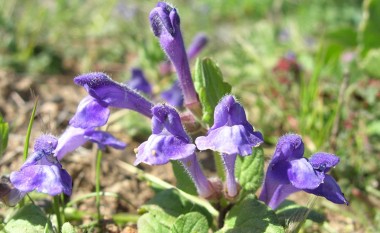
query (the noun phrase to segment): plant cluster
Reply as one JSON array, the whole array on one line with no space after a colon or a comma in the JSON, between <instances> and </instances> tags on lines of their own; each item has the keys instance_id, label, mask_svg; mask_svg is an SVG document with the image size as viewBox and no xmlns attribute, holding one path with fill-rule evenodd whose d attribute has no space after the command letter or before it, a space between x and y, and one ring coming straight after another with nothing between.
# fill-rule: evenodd
<instances>
[{"instance_id":1,"label":"plant cluster","mask_svg":"<svg viewBox=\"0 0 380 233\"><path fill-rule=\"evenodd\" d=\"M244 107L231 92L231 86L224 81L220 70L214 61L208 58L196 60L194 76L190 71L189 60L194 58L208 41L203 34L198 36L186 52L180 26L180 18L176 9L167 3L159 2L151 12L149 18L153 32L171 63L162 63L161 72L176 71L178 79L169 90L163 92L161 96L166 102L162 103L153 97L152 88L140 69L133 69L132 79L126 83L120 83L113 80L105 73L95 72L80 75L74 78L74 83L84 88L88 94L80 103L65 132L59 138L49 134L42 135L34 141L34 149L19 170L11 173L8 181L2 181L1 199L7 204L13 206L18 203L22 207L18 213L14 215L14 220L25 212L36 211L35 207L25 206L24 198L29 192L36 191L54 196L57 221L57 226L53 228L46 218L45 230L67 232L71 226L63 225L62 208L58 203L64 204L56 196L62 194L70 196L72 191L72 178L59 162L68 154L89 141L97 144L100 152L108 146L123 150L127 145L99 127L106 125L111 113L110 108L126 109L134 111L151 120L151 136L135 150L136 154L135 166L143 163L155 166L172 162L179 172L177 178L178 186L171 189L161 189L152 200L140 209L141 216L137 223L138 232L207 232L211 229L220 232L285 232L285 228L291 229L289 223L280 219L289 219L282 211L289 207L285 200L290 194L301 191L323 197L336 204L349 204L335 179L327 173L340 162L339 157L333 154L322 152L315 153L308 158L304 156L304 144L300 136L291 132L279 138L271 160L264 175L264 155L262 146L265 136L248 122ZM205 151L209 156L213 156L218 175L217 177L207 177L197 157L201 151ZM17 221L10 220L4 227L5 232L17 229ZM294 221L300 224L308 216L308 212ZM7 125L2 123L0 130L7 131ZM261 187L261 192L257 198L254 193ZM297 224L292 230L300 229ZM99 151L99 162L102 155Z\"/></svg>"}]
</instances>

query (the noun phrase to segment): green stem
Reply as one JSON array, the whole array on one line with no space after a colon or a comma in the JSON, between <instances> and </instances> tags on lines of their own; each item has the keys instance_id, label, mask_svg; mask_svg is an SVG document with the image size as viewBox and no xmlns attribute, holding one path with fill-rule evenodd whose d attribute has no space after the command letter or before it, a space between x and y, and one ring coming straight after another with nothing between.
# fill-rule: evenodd
<instances>
[{"instance_id":1,"label":"green stem","mask_svg":"<svg viewBox=\"0 0 380 233\"><path fill-rule=\"evenodd\" d=\"M96 182L96 204L97 212L98 222L100 223L101 218L100 207L100 194L101 196L100 187L100 181L101 171L101 167L102 151L100 150L97 151L96 166L96 178L95 176Z\"/></svg>"},{"instance_id":2,"label":"green stem","mask_svg":"<svg viewBox=\"0 0 380 233\"><path fill-rule=\"evenodd\" d=\"M60 203L60 197L58 196L54 196L53 199L53 205L54 211L56 215L57 220L57 224L58 232L61 232L62 226L62 217L61 215L59 203Z\"/></svg>"},{"instance_id":3,"label":"green stem","mask_svg":"<svg viewBox=\"0 0 380 233\"><path fill-rule=\"evenodd\" d=\"M148 174L136 167L120 160L117 160L117 165L128 172L136 174L138 179L148 181L164 189L174 189L178 191L182 197L183 197L193 202L194 202L208 210L209 213L215 217L217 217L219 214L218 210L217 210L207 201L203 199L196 196L191 195L164 181L155 176Z\"/></svg>"},{"instance_id":4,"label":"green stem","mask_svg":"<svg viewBox=\"0 0 380 233\"><path fill-rule=\"evenodd\" d=\"M24 151L23 156L24 160L26 160L28 155L28 151L30 138L32 128L35 116L38 100L38 96L35 101L33 109L29 122L26 136L24 146Z\"/></svg>"},{"instance_id":5,"label":"green stem","mask_svg":"<svg viewBox=\"0 0 380 233\"><path fill-rule=\"evenodd\" d=\"M34 105L31 116L29 122L27 130L26 138L25 139L24 146L23 157L24 161L27 159L29 146L30 137L32 128L34 121L36 110L37 109L38 97L36 97ZM22 208L25 204L25 200L26 199L22 198L19 203L19 207Z\"/></svg>"}]
</instances>

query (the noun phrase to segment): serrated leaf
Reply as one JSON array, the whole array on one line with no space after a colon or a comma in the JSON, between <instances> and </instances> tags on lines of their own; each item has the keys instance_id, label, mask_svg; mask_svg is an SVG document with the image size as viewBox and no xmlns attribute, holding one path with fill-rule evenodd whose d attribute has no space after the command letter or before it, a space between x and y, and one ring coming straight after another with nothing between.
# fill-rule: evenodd
<instances>
[{"instance_id":1,"label":"serrated leaf","mask_svg":"<svg viewBox=\"0 0 380 233\"><path fill-rule=\"evenodd\" d=\"M137 223L138 231L140 233L153 233L151 232L160 233L168 233L170 228L167 225L163 224L162 219L166 220L165 219L167 216L163 210L161 213L156 213L152 212L147 213L140 217Z\"/></svg>"},{"instance_id":2,"label":"serrated leaf","mask_svg":"<svg viewBox=\"0 0 380 233\"><path fill-rule=\"evenodd\" d=\"M69 222L65 222L62 226L62 233L76 233L75 229Z\"/></svg>"},{"instance_id":3,"label":"serrated leaf","mask_svg":"<svg viewBox=\"0 0 380 233\"><path fill-rule=\"evenodd\" d=\"M288 225L289 222L294 221L299 221L304 219L306 217L303 215L307 214L306 220L307 219L308 219L314 222L321 223L323 223L326 219L324 215L314 210L309 211L309 209L303 206L301 206L292 201L286 200L285 200L275 211L282 225Z\"/></svg>"},{"instance_id":4,"label":"serrated leaf","mask_svg":"<svg viewBox=\"0 0 380 233\"><path fill-rule=\"evenodd\" d=\"M52 226L49 220L39 207L32 205L27 205L18 210L13 217L9 220L5 226L4 231L7 232L14 232L33 233L37 233L41 232L42 233L45 231L45 227L48 226L48 232L52 232Z\"/></svg>"},{"instance_id":5,"label":"serrated leaf","mask_svg":"<svg viewBox=\"0 0 380 233\"><path fill-rule=\"evenodd\" d=\"M183 191L193 195L197 195L197 191L195 186L192 180L189 175L186 171L182 165L179 161L171 161L172 166L174 174L176 178L176 187L182 190Z\"/></svg>"},{"instance_id":6,"label":"serrated leaf","mask_svg":"<svg viewBox=\"0 0 380 233\"><path fill-rule=\"evenodd\" d=\"M195 88L199 96L203 111L203 115L202 120L211 126L213 124L213 120L214 110L215 107L223 96L231 92L231 86L227 83L223 81L223 77L220 69L212 59L209 58L197 59L195 67L194 82Z\"/></svg>"},{"instance_id":7,"label":"serrated leaf","mask_svg":"<svg viewBox=\"0 0 380 233\"><path fill-rule=\"evenodd\" d=\"M192 212L187 214L179 216L174 224L171 229L171 233L207 233L209 228L208 226L207 219L201 214L196 212Z\"/></svg>"},{"instance_id":8,"label":"serrated leaf","mask_svg":"<svg viewBox=\"0 0 380 233\"><path fill-rule=\"evenodd\" d=\"M258 188L262 185L264 174L264 153L262 147L257 147L252 149L252 154L249 156L243 156L245 157L238 156L235 167L235 174L243 190L250 192L256 192Z\"/></svg>"},{"instance_id":9,"label":"serrated leaf","mask_svg":"<svg viewBox=\"0 0 380 233\"><path fill-rule=\"evenodd\" d=\"M284 233L284 229L281 225L275 213L268 207L263 203L256 199L254 195L250 195L241 202L233 207L228 213L226 217L224 226L218 233L232 233L249 232L272 233Z\"/></svg>"},{"instance_id":10,"label":"serrated leaf","mask_svg":"<svg viewBox=\"0 0 380 233\"><path fill-rule=\"evenodd\" d=\"M380 61L380 49L371 49L367 54L360 64L364 71L370 75L371 76L375 77L380 78L380 65L379 67Z\"/></svg>"},{"instance_id":11,"label":"serrated leaf","mask_svg":"<svg viewBox=\"0 0 380 233\"><path fill-rule=\"evenodd\" d=\"M152 208L156 208L156 206L160 207L164 212L176 218L182 214L186 214L190 212L198 212L205 216L211 225L212 220L212 216L205 208L194 203L183 197L179 194L177 190L172 189L168 189L159 193L152 198L147 204L142 206L141 209L150 212Z\"/></svg>"}]
</instances>

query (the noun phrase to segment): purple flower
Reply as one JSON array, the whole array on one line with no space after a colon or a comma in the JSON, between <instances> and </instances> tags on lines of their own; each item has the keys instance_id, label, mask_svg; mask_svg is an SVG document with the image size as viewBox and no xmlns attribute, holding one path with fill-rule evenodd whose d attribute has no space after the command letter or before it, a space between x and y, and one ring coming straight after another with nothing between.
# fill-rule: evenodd
<instances>
[{"instance_id":1,"label":"purple flower","mask_svg":"<svg viewBox=\"0 0 380 233\"><path fill-rule=\"evenodd\" d=\"M178 81L175 81L170 89L167 90L161 93L161 97L171 105L177 107L182 107L183 105L183 100L184 102L182 91L179 85Z\"/></svg>"},{"instance_id":2,"label":"purple flower","mask_svg":"<svg viewBox=\"0 0 380 233\"><path fill-rule=\"evenodd\" d=\"M209 149L221 153L225 164L227 187L227 194L231 197L236 196L238 192L234 172L236 158L238 154L242 156L252 155L252 147L257 147L263 142L263 138L260 132L254 130L251 124L247 121L244 109L235 99L232 95L228 95L223 97L215 109L214 114L214 125L209 130L206 136L201 136L196 139L195 142L199 150L205 150Z\"/></svg>"},{"instance_id":3,"label":"purple flower","mask_svg":"<svg viewBox=\"0 0 380 233\"><path fill-rule=\"evenodd\" d=\"M132 76L130 80L129 80L127 84L129 87L138 91L140 91L145 94L149 97L152 96L152 88L150 84L147 80L142 70L137 68L133 68L132 71Z\"/></svg>"},{"instance_id":4,"label":"purple flower","mask_svg":"<svg viewBox=\"0 0 380 233\"><path fill-rule=\"evenodd\" d=\"M322 152L315 153L308 159L303 157L304 151L304 145L300 136L295 134L287 134L279 139L272 159L269 165L262 191L260 197L261 200L274 209L288 196L292 193L302 190L320 196L322 196L331 201L338 204L348 204L340 188L334 179L330 176L326 174L330 169L339 163L339 158L334 155Z\"/></svg>"},{"instance_id":5,"label":"purple flower","mask_svg":"<svg viewBox=\"0 0 380 233\"><path fill-rule=\"evenodd\" d=\"M85 96L79 104L77 110L75 114L70 121L69 124L75 127L84 128L99 127L104 125L107 123L110 113L110 111L107 106L100 102L96 99L91 96Z\"/></svg>"},{"instance_id":6,"label":"purple flower","mask_svg":"<svg viewBox=\"0 0 380 233\"><path fill-rule=\"evenodd\" d=\"M187 50L187 54L188 58L190 61L194 59L203 49L207 44L208 43L208 39L206 35L203 33L199 33L194 37L192 42L188 48Z\"/></svg>"},{"instance_id":7,"label":"purple flower","mask_svg":"<svg viewBox=\"0 0 380 233\"><path fill-rule=\"evenodd\" d=\"M151 111L153 104L142 96L128 87L127 85L115 82L105 74L98 72L80 75L74 78L74 82L78 85L83 86L87 91L97 102L96 107L91 107L83 108L92 113L96 111L94 108L106 107L110 107L123 108L130 109L138 112L150 118L152 116ZM80 128L86 128L85 126Z\"/></svg>"},{"instance_id":8,"label":"purple flower","mask_svg":"<svg viewBox=\"0 0 380 233\"><path fill-rule=\"evenodd\" d=\"M125 143L118 140L109 133L91 128L84 129L82 128L78 128L70 126L66 130L61 136L58 141L58 144L54 152L58 160L60 160L68 153L73 151L84 144L89 141L96 143L101 150L104 150L106 146L110 146L119 149L123 149L127 146Z\"/></svg>"},{"instance_id":9,"label":"purple flower","mask_svg":"<svg viewBox=\"0 0 380 233\"><path fill-rule=\"evenodd\" d=\"M152 118L152 134L147 141L141 144L137 149L136 161L133 165L137 165L142 162L151 165L160 165L168 163L171 160L179 160L187 171L196 185L199 195L205 197L210 197L214 192L208 180L204 175L196 158L195 153L196 148L182 126L179 115L174 108L167 105L159 104L152 108L153 117Z\"/></svg>"},{"instance_id":10,"label":"purple flower","mask_svg":"<svg viewBox=\"0 0 380 233\"><path fill-rule=\"evenodd\" d=\"M34 151L25 162L19 171L13 172L11 173L10 178L11 182L15 188L21 192L27 193L34 190L54 196L64 192L67 195L71 195L72 189L72 180L69 174L63 169L61 164L53 154L54 149L57 147L58 141L53 135L43 135L36 139L34 147Z\"/></svg>"},{"instance_id":11,"label":"purple flower","mask_svg":"<svg viewBox=\"0 0 380 233\"><path fill-rule=\"evenodd\" d=\"M200 106L197 94L195 90L191 75L187 56L181 32L180 27L180 19L175 8L163 2L158 2L157 6L152 10L149 16L154 35L159 38L161 46L172 62L176 70L179 77L179 82L184 94L184 99L185 105L195 112L200 109Z\"/></svg>"}]
</instances>

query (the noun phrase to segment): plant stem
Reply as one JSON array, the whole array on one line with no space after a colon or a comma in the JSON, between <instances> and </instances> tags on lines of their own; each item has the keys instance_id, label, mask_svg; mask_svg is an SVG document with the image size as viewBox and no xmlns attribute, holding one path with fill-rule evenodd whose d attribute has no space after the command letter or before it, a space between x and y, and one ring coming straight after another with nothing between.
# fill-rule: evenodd
<instances>
[{"instance_id":1,"label":"plant stem","mask_svg":"<svg viewBox=\"0 0 380 233\"><path fill-rule=\"evenodd\" d=\"M38 97L36 97L36 98L33 109L29 122L26 136L24 146L23 156L24 160L26 160L28 155L29 142L32 128L36 111L38 101Z\"/></svg>"},{"instance_id":2,"label":"plant stem","mask_svg":"<svg viewBox=\"0 0 380 233\"><path fill-rule=\"evenodd\" d=\"M36 97L34 105L31 116L29 122L27 130L27 132L24 144L23 158L25 162L26 158L27 160L29 145L30 141L30 137L35 115L38 102L38 97ZM22 208L25 204L25 200L26 199L22 198L19 203L19 207ZM31 199L30 196L29 198Z\"/></svg>"},{"instance_id":3,"label":"plant stem","mask_svg":"<svg viewBox=\"0 0 380 233\"><path fill-rule=\"evenodd\" d=\"M97 151L96 166L96 178L95 176L96 182L96 202L97 214L98 222L100 223L101 218L100 207L100 194L101 196L100 187L100 181L101 171L101 167L102 151L100 150Z\"/></svg>"},{"instance_id":4,"label":"plant stem","mask_svg":"<svg viewBox=\"0 0 380 233\"><path fill-rule=\"evenodd\" d=\"M58 196L54 196L53 199L53 205L54 211L56 215L57 220L57 224L58 232L61 232L62 226L62 218L60 210L59 201L60 203L60 197Z\"/></svg>"}]
</instances>

